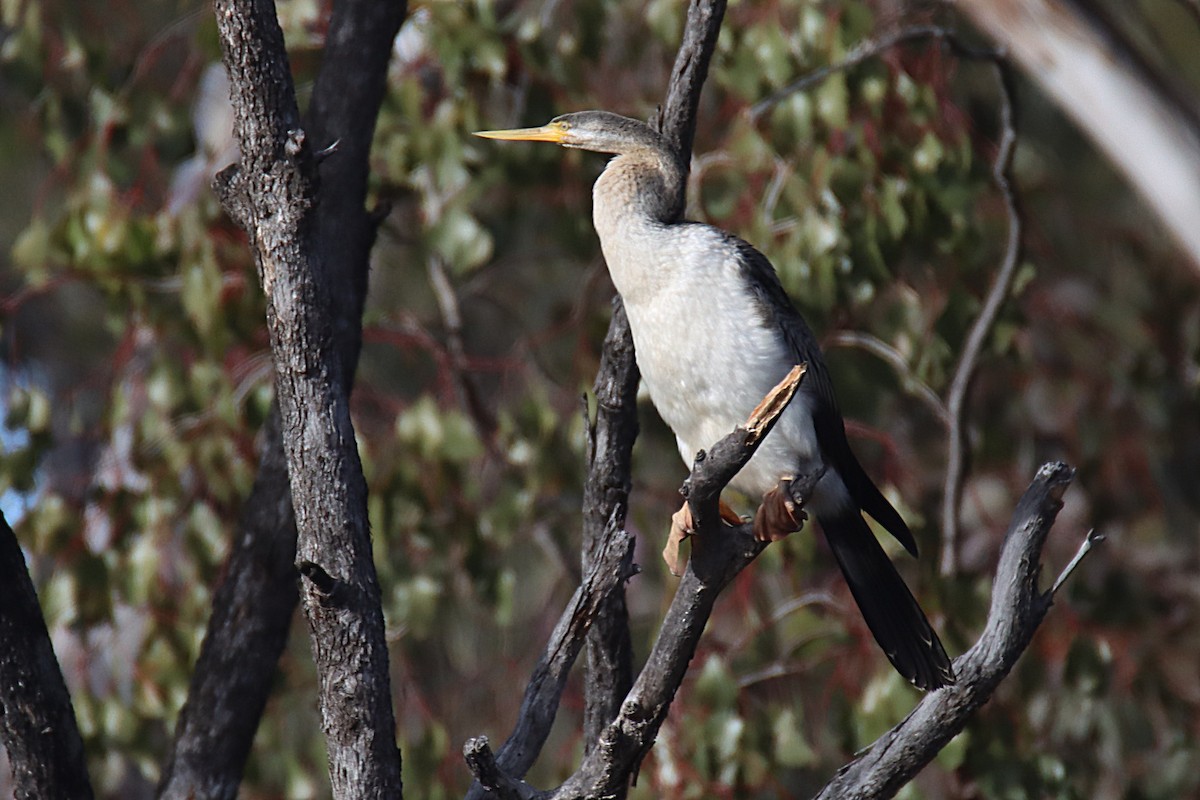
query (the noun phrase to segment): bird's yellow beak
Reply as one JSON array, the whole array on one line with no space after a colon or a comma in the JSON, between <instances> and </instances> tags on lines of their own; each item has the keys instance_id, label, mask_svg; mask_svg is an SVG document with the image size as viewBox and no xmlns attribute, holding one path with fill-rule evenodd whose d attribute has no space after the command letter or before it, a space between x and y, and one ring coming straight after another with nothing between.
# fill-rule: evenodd
<instances>
[{"instance_id":1,"label":"bird's yellow beak","mask_svg":"<svg viewBox=\"0 0 1200 800\"><path fill-rule=\"evenodd\" d=\"M558 143L564 143L567 132L567 126L560 122L553 122L543 126L531 128L500 130L473 132L475 136L492 139L520 141L534 141Z\"/></svg>"}]
</instances>

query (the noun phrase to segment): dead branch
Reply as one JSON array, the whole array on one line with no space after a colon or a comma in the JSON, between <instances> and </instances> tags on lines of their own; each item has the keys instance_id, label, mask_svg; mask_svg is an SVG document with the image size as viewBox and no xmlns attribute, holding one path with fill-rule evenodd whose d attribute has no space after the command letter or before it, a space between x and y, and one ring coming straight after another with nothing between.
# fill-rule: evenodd
<instances>
[{"instance_id":1,"label":"dead branch","mask_svg":"<svg viewBox=\"0 0 1200 800\"><path fill-rule=\"evenodd\" d=\"M972 714L986 702L1026 648L1049 609L1059 584L1047 592L1039 592L1040 556L1047 535L1062 504L1061 499L1075 472L1063 463L1045 463L1016 507L999 559L987 623L978 641L953 663L958 682L927 695L905 720L869 746L860 757L841 769L816 800L864 800L891 797L961 731ZM1096 541L1090 533L1087 540Z\"/></svg>"},{"instance_id":2,"label":"dead branch","mask_svg":"<svg viewBox=\"0 0 1200 800\"><path fill-rule=\"evenodd\" d=\"M577 772L560 787L546 794L525 788L517 776L492 769L496 760L481 759L478 740L468 743L467 752L477 779L497 787L487 797L527 797L582 798L623 796L630 779L649 750L679 688L718 595L767 545L755 539L749 523L736 528L723 527L718 508L720 492L749 459L792 399L805 371L797 366L759 405L746 423L717 443L710 451L699 453L683 490L691 507L695 527L691 556L646 663L625 700L616 718L603 729L595 747L586 754Z\"/></svg>"},{"instance_id":3,"label":"dead branch","mask_svg":"<svg viewBox=\"0 0 1200 800\"><path fill-rule=\"evenodd\" d=\"M1022 251L1022 219L1017 203L1011 172L1017 138L1014 107L1015 89L1012 73L1006 62L994 57L991 64L1000 88L1001 134L998 152L993 167L993 181L1004 199L1008 228L1004 257L987 294L982 309L969 330L947 396L948 428L948 448L947 471L944 483L942 516L943 526L943 546L940 563L941 575L953 575L958 568L959 519L962 491L969 460L969 443L967 439L965 412L967 397L984 345L993 329L1002 304L1009 298Z\"/></svg>"}]
</instances>

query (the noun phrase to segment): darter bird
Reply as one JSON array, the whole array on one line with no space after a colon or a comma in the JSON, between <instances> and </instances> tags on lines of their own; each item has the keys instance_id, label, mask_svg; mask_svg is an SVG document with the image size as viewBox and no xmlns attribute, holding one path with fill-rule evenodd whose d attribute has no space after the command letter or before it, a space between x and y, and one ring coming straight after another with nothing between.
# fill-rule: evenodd
<instances>
[{"instance_id":1,"label":"darter bird","mask_svg":"<svg viewBox=\"0 0 1200 800\"><path fill-rule=\"evenodd\" d=\"M808 371L795 399L730 486L752 497L764 497L755 521L755 535L773 541L801 528L806 512L815 516L873 635L899 673L922 689L931 690L955 682L951 662L931 626L864 519L865 510L916 557L918 548L905 522L865 472L851 450L816 336L789 300L770 261L746 241L710 225L682 220L687 168L674 148L647 124L608 112L585 111L563 115L538 128L478 132L485 138L548 142L614 156L593 187L593 221L612 280L623 300L634 340L636 361L655 408L676 436L685 463L745 421L757 404L795 364L806 363ZM691 525L686 506L676 516L672 538Z\"/></svg>"}]
</instances>

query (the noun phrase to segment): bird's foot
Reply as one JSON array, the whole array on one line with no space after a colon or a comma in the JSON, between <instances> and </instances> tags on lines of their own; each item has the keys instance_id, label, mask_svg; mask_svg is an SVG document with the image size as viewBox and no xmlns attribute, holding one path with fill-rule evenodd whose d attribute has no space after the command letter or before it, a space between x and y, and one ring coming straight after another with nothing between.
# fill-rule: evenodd
<instances>
[{"instance_id":1,"label":"bird's foot","mask_svg":"<svg viewBox=\"0 0 1200 800\"><path fill-rule=\"evenodd\" d=\"M802 529L808 516L802 507L802 502L798 502L793 487L793 478L786 477L781 479L779 485L765 493L761 504L756 513L753 527L755 538L760 541L771 542L778 541Z\"/></svg>"},{"instance_id":2,"label":"bird's foot","mask_svg":"<svg viewBox=\"0 0 1200 800\"><path fill-rule=\"evenodd\" d=\"M682 567L680 561L679 548L680 544L695 532L694 523L689 504L685 501L681 508L673 514L671 520L672 524L667 543L663 551L662 556L672 575L678 577L682 575ZM718 502L721 520L731 526L741 525L745 520L722 500Z\"/></svg>"},{"instance_id":3,"label":"bird's foot","mask_svg":"<svg viewBox=\"0 0 1200 800\"><path fill-rule=\"evenodd\" d=\"M671 529L662 556L672 575L678 577L682 575L682 571L679 561L679 546L683 541L694 533L693 521L689 504L685 501L681 508L671 516Z\"/></svg>"}]
</instances>

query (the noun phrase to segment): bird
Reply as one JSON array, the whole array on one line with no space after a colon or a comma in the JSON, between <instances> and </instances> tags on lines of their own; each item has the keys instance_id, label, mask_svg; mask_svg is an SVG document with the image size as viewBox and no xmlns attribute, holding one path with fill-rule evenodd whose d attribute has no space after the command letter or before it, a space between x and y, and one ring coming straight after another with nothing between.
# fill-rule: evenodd
<instances>
[{"instance_id":1,"label":"bird","mask_svg":"<svg viewBox=\"0 0 1200 800\"><path fill-rule=\"evenodd\" d=\"M499 140L543 142L612 156L593 186L593 222L613 284L623 300L633 338L636 363L655 409L674 433L685 464L743 422L760 401L797 363L808 367L797 394L749 461L728 486L763 501L753 523L756 537L771 542L799 529L808 513L816 519L870 631L896 670L918 688L931 691L955 682L951 661L927 618L865 520L865 511L916 557L918 544L901 516L872 481L851 450L826 364L814 333L792 303L767 257L744 240L715 226L683 219L687 166L677 149L647 123L610 112L593 110L564 114L539 127L476 132L477 136ZM674 519L676 527L691 527L686 502ZM725 506L721 515L730 522L741 520Z\"/></svg>"}]
</instances>

